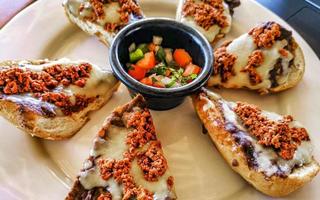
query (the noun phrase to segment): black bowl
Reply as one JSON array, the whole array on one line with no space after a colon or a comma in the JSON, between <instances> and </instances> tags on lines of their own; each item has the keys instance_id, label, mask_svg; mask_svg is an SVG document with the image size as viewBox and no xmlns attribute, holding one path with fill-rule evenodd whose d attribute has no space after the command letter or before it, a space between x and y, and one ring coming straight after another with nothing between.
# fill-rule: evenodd
<instances>
[{"instance_id":1,"label":"black bowl","mask_svg":"<svg viewBox=\"0 0 320 200\"><path fill-rule=\"evenodd\" d=\"M182 103L185 97L195 92L205 84L209 78L212 72L213 57L212 48L204 36L195 29L173 20L161 18L150 18L138 21L127 26L120 31L115 38L111 46L110 51L109 58L112 69L115 75L122 83L126 85L131 95L134 96L138 93L142 94L146 100L149 108L156 110L165 110L173 108ZM189 84L175 88L158 88L145 85L134 79L128 74L126 65L129 61L129 55L128 48L134 41L136 44L143 43L151 43L154 35L163 37L162 47L177 49L175 48L182 48L191 54L194 63L202 68L202 70L198 77Z\"/></svg>"}]
</instances>

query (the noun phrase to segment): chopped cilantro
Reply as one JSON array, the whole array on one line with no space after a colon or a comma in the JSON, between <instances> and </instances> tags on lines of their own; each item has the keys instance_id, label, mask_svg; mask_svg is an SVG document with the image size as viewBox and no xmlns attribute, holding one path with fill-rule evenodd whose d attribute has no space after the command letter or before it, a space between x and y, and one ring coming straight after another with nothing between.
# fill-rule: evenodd
<instances>
[{"instance_id":1,"label":"chopped cilantro","mask_svg":"<svg viewBox=\"0 0 320 200\"><path fill-rule=\"evenodd\" d=\"M194 80L195 79L199 76L196 74L191 74L190 77L190 79Z\"/></svg>"},{"instance_id":2,"label":"chopped cilantro","mask_svg":"<svg viewBox=\"0 0 320 200\"><path fill-rule=\"evenodd\" d=\"M153 83L157 82L159 81L155 78L153 77L151 78L152 82Z\"/></svg>"},{"instance_id":3,"label":"chopped cilantro","mask_svg":"<svg viewBox=\"0 0 320 200\"><path fill-rule=\"evenodd\" d=\"M156 55L157 59L163 62L165 62L165 53L163 48L161 47L160 47L157 52Z\"/></svg>"},{"instance_id":4,"label":"chopped cilantro","mask_svg":"<svg viewBox=\"0 0 320 200\"><path fill-rule=\"evenodd\" d=\"M166 85L167 88L169 88L175 85L176 81L176 78L174 77L170 79L172 80L167 84Z\"/></svg>"},{"instance_id":5,"label":"chopped cilantro","mask_svg":"<svg viewBox=\"0 0 320 200\"><path fill-rule=\"evenodd\" d=\"M134 68L131 63L127 63L126 66L128 70L134 69Z\"/></svg>"},{"instance_id":6,"label":"chopped cilantro","mask_svg":"<svg viewBox=\"0 0 320 200\"><path fill-rule=\"evenodd\" d=\"M161 63L159 64L154 68L149 71L148 74L164 75L165 76L166 71L168 68L163 64L165 63Z\"/></svg>"}]
</instances>

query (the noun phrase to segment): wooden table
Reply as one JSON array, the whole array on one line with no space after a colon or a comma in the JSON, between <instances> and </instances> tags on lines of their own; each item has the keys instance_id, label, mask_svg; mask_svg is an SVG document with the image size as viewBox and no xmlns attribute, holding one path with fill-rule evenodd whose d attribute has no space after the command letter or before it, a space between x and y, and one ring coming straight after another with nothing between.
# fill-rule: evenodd
<instances>
[{"instance_id":1,"label":"wooden table","mask_svg":"<svg viewBox=\"0 0 320 200\"><path fill-rule=\"evenodd\" d=\"M35 0L0 0L0 28L1 28L13 17L20 11L27 6L33 2Z\"/></svg>"}]
</instances>

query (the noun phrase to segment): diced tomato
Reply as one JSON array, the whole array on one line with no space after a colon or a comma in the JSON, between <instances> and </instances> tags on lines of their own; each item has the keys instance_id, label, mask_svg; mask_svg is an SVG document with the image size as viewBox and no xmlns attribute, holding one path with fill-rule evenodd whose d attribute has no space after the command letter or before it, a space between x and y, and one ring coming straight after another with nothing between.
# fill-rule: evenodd
<instances>
[{"instance_id":1,"label":"diced tomato","mask_svg":"<svg viewBox=\"0 0 320 200\"><path fill-rule=\"evenodd\" d=\"M129 75L133 77L134 79L139 80L143 79L145 77L147 70L136 66L135 65L131 65L131 67L128 71Z\"/></svg>"},{"instance_id":2,"label":"diced tomato","mask_svg":"<svg viewBox=\"0 0 320 200\"><path fill-rule=\"evenodd\" d=\"M142 83L146 85L152 86L153 85L152 78L148 77L146 77L141 80L139 81Z\"/></svg>"},{"instance_id":3,"label":"diced tomato","mask_svg":"<svg viewBox=\"0 0 320 200\"><path fill-rule=\"evenodd\" d=\"M165 76L168 77L170 76L171 72L168 68L165 72Z\"/></svg>"},{"instance_id":4,"label":"diced tomato","mask_svg":"<svg viewBox=\"0 0 320 200\"><path fill-rule=\"evenodd\" d=\"M186 66L184 73L181 75L185 76L189 76L193 74L197 74L198 75L200 73L201 69L200 67L194 64L190 63L190 64Z\"/></svg>"},{"instance_id":5,"label":"diced tomato","mask_svg":"<svg viewBox=\"0 0 320 200\"><path fill-rule=\"evenodd\" d=\"M165 86L162 82L158 81L152 84L154 85L152 86L160 88L165 88Z\"/></svg>"},{"instance_id":6,"label":"diced tomato","mask_svg":"<svg viewBox=\"0 0 320 200\"><path fill-rule=\"evenodd\" d=\"M175 61L180 67L184 67L188 65L188 64L192 62L192 59L188 52L187 52L183 49L176 49L174 52L173 57Z\"/></svg>"},{"instance_id":7,"label":"diced tomato","mask_svg":"<svg viewBox=\"0 0 320 200\"><path fill-rule=\"evenodd\" d=\"M156 64L156 60L154 52L149 52L144 55L144 58L143 58L136 63L136 66L144 69L152 69Z\"/></svg>"},{"instance_id":8,"label":"diced tomato","mask_svg":"<svg viewBox=\"0 0 320 200\"><path fill-rule=\"evenodd\" d=\"M150 43L148 46L149 51L151 52L155 52L156 46L154 43Z\"/></svg>"}]
</instances>

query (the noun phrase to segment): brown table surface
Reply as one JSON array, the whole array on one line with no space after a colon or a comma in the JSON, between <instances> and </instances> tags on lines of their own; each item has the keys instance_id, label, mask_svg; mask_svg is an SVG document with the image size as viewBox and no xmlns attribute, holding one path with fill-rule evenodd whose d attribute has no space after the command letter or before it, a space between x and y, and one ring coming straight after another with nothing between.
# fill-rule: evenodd
<instances>
[{"instance_id":1,"label":"brown table surface","mask_svg":"<svg viewBox=\"0 0 320 200\"><path fill-rule=\"evenodd\" d=\"M33 2L35 0L0 0L0 28L1 28L13 17L20 11L27 6Z\"/></svg>"}]
</instances>

